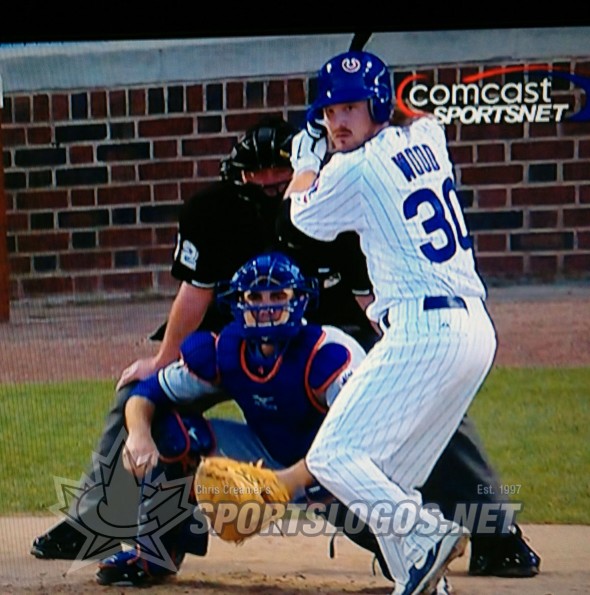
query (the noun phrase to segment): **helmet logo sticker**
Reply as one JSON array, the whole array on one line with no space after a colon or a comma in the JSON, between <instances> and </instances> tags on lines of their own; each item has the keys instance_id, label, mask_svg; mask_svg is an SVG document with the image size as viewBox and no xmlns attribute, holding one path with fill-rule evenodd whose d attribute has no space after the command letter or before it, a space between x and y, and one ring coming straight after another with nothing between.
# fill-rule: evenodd
<instances>
[{"instance_id":1,"label":"helmet logo sticker","mask_svg":"<svg viewBox=\"0 0 590 595\"><path fill-rule=\"evenodd\" d=\"M348 57L343 59L342 64L342 69L346 72L351 74L359 71L361 67L361 62L356 58L352 58Z\"/></svg>"}]
</instances>

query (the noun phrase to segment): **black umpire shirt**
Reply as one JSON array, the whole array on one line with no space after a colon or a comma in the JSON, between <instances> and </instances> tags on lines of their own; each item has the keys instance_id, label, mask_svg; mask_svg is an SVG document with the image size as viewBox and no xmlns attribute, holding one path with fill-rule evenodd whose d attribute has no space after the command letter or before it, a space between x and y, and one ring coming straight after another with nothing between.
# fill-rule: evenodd
<instances>
[{"instance_id":1,"label":"black umpire shirt","mask_svg":"<svg viewBox=\"0 0 590 595\"><path fill-rule=\"evenodd\" d=\"M259 187L252 185L239 186L233 183L221 181L213 184L190 197L180 209L177 240L171 272L174 278L197 287L214 288L217 282L227 281L249 259L267 250L279 250L290 256L300 267L304 275L317 277L320 284L320 296L316 306L308 310L306 317L310 322L338 326L349 332L368 348L374 339L374 333L365 315L354 298L354 294L365 295L371 291L364 258L355 233L344 233L332 242L322 242L305 236L290 224L288 201L266 196ZM229 315L218 308L210 308L200 328L218 332L229 320Z\"/></svg>"}]
</instances>

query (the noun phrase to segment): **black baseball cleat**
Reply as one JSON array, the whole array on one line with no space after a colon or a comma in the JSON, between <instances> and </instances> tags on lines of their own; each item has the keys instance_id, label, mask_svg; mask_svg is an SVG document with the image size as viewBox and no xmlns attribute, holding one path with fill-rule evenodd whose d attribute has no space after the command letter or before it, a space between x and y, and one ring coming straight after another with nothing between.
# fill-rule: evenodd
<instances>
[{"instance_id":1,"label":"black baseball cleat","mask_svg":"<svg viewBox=\"0 0 590 595\"><path fill-rule=\"evenodd\" d=\"M518 526L512 525L508 535L494 536L472 536L471 545L471 552L469 568L469 574L475 576L495 576L507 578L528 578L536 576L540 571L541 560L537 553L532 550L525 541Z\"/></svg>"},{"instance_id":2,"label":"black baseball cleat","mask_svg":"<svg viewBox=\"0 0 590 595\"><path fill-rule=\"evenodd\" d=\"M71 524L64 520L44 534L34 539L30 552L34 556L39 559L53 559L74 560L78 558L87 540L86 536L72 526Z\"/></svg>"},{"instance_id":3,"label":"black baseball cleat","mask_svg":"<svg viewBox=\"0 0 590 595\"><path fill-rule=\"evenodd\" d=\"M36 557L42 559L56 559L75 560L84 544L87 538L66 521L62 521L47 532L34 540L31 548L30 553Z\"/></svg>"},{"instance_id":4,"label":"black baseball cleat","mask_svg":"<svg viewBox=\"0 0 590 595\"><path fill-rule=\"evenodd\" d=\"M101 585L132 586L142 587L163 582L175 576L178 571L162 567L141 558L136 549L132 550L122 551L99 562L96 577L97 583ZM182 561L183 555L175 558L174 562L179 566Z\"/></svg>"}]
</instances>

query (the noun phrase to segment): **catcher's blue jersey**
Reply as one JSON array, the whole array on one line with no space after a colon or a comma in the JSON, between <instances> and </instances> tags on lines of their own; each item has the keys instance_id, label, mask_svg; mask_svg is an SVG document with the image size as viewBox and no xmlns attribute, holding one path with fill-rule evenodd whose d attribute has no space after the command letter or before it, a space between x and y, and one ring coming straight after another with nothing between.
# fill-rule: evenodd
<instances>
[{"instance_id":1,"label":"catcher's blue jersey","mask_svg":"<svg viewBox=\"0 0 590 595\"><path fill-rule=\"evenodd\" d=\"M204 331L195 331L181 345L181 359L142 381L134 389L134 394L145 397L158 405L169 406L171 402L177 405L187 405L207 396L222 393L236 402L242 410L247 424L276 462L287 467L305 456L325 416L326 411L365 354L361 346L351 337L336 327L308 324L291 340L274 364L262 371L247 365L246 343L239 335L239 327L234 323L224 328L218 336Z\"/></svg>"},{"instance_id":2,"label":"catcher's blue jersey","mask_svg":"<svg viewBox=\"0 0 590 595\"><path fill-rule=\"evenodd\" d=\"M324 418L325 410L317 404L309 384L309 370L313 354L317 351L323 333L322 328L314 325L307 327L293 339L273 367L261 376L251 373L245 364L246 344L238 334L234 325L230 325L219 335L217 343L217 357L220 385L226 392L232 395L242 410L247 423L259 438L271 456L281 464L289 465L304 457Z\"/></svg>"}]
</instances>

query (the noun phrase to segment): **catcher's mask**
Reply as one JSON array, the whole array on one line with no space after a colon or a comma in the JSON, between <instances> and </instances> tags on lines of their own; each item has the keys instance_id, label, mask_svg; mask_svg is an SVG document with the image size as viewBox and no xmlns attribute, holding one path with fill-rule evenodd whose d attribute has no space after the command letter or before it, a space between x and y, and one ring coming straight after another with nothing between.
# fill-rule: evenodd
<instances>
[{"instance_id":1,"label":"catcher's mask","mask_svg":"<svg viewBox=\"0 0 590 595\"><path fill-rule=\"evenodd\" d=\"M393 84L386 64L374 54L363 51L349 51L336 56L324 64L318 74L317 83L317 96L307 113L308 127L312 135L324 129L323 120L323 108L335 104L356 102L367 99L369 103L369 111L374 122L383 123L389 121L393 108Z\"/></svg>"},{"instance_id":2,"label":"catcher's mask","mask_svg":"<svg viewBox=\"0 0 590 595\"><path fill-rule=\"evenodd\" d=\"M229 157L221 162L221 178L241 186L248 183L247 174L268 169L291 168L290 155L292 140L297 131L291 124L281 119L266 119L255 127L251 128L238 140ZM274 183L255 182L269 195L280 194L286 185L285 181Z\"/></svg>"},{"instance_id":3,"label":"catcher's mask","mask_svg":"<svg viewBox=\"0 0 590 595\"><path fill-rule=\"evenodd\" d=\"M237 271L229 283L229 287L218 286L218 300L229 305L235 320L239 323L241 335L246 339L270 343L282 343L296 335L304 323L303 317L308 304L318 296L317 279L305 278L296 264L284 254L277 252L272 252L257 256L246 263Z\"/></svg>"}]
</instances>

